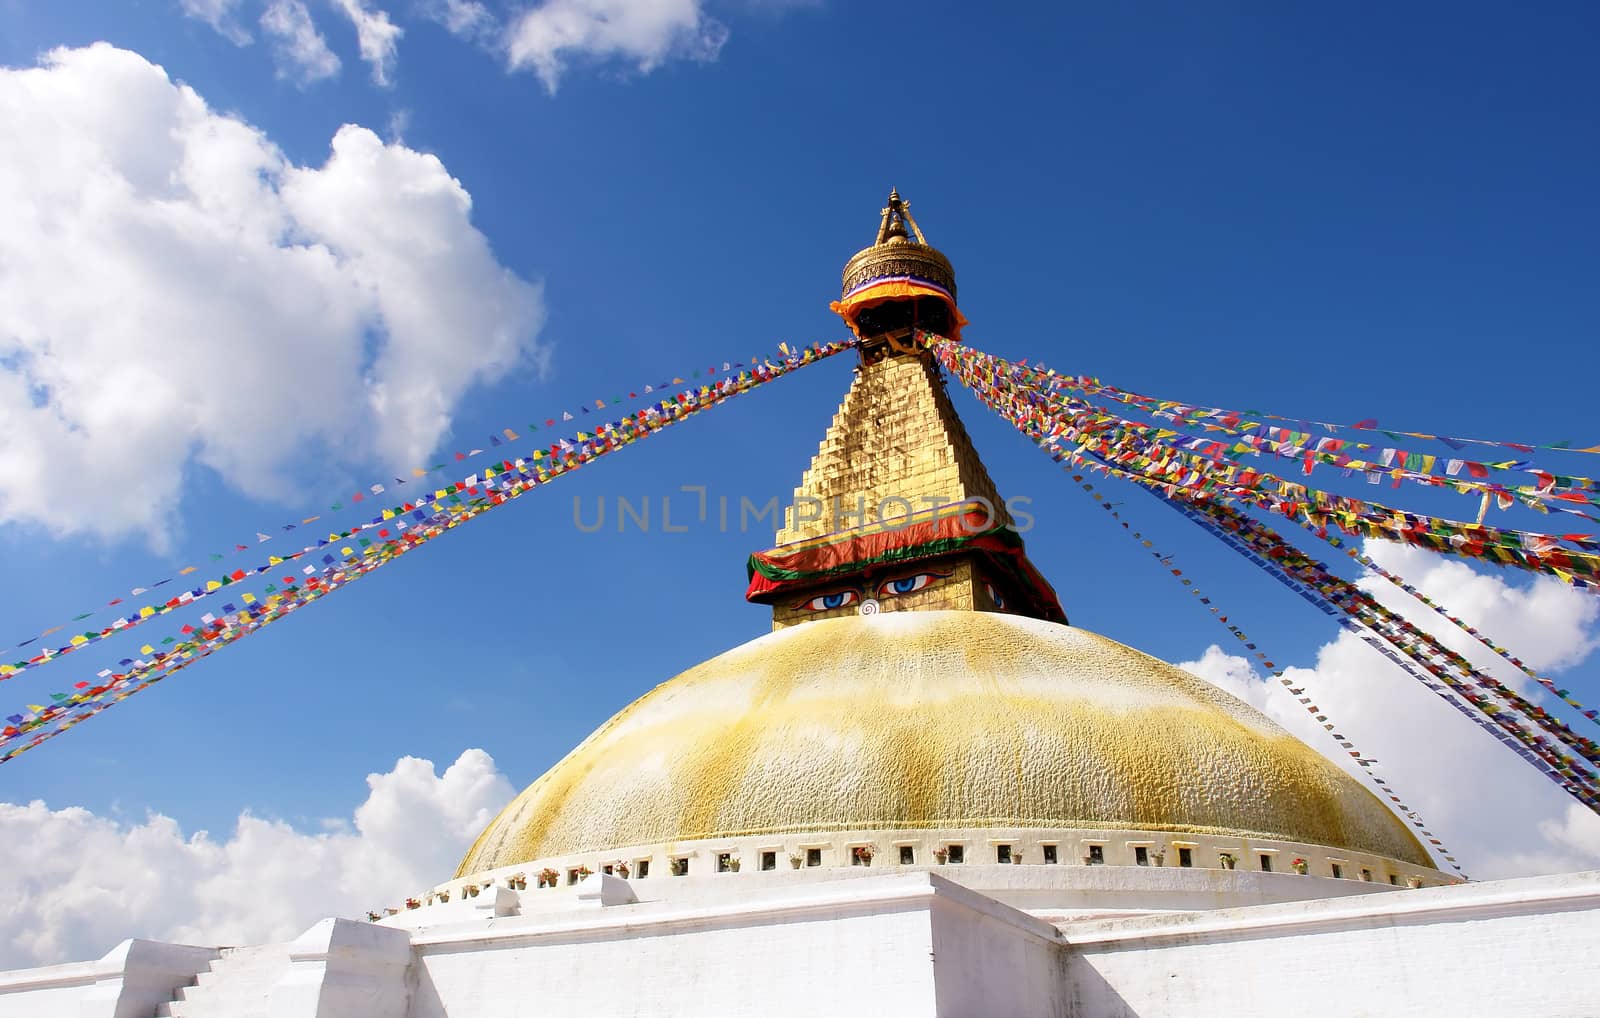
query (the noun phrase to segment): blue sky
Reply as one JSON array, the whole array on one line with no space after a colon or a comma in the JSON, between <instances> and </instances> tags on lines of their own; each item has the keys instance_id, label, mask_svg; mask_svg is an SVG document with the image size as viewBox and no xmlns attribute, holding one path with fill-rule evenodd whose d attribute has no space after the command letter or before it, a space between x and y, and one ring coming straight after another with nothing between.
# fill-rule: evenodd
<instances>
[{"instance_id":1,"label":"blue sky","mask_svg":"<svg viewBox=\"0 0 1600 1018\"><path fill-rule=\"evenodd\" d=\"M828 308L843 260L870 240L888 187L906 194L928 237L955 261L972 345L1157 395L1222 406L1492 438L1600 442L1592 401L1600 211L1593 189L1600 82L1591 51L1600 15L1582 3L1515 12L1483 3L1284 10L1270 5L1018 5L976 16L968 4L638 3L679 17L672 39L546 49L547 75L509 67L508 42L525 11L490 2L483 26L464 39L413 0L355 3L401 29L380 85L360 53L354 19L329 0L302 6L341 67L319 81L285 71L254 0L221 5L243 46L172 1L32 4L0 0L0 65L30 68L49 50L106 41L162 67L219 113L252 124L294 167L322 167L341 124L362 124L390 143L435 156L471 199L470 219L501 270L543 290L520 349L457 387L437 449L446 453L590 399L790 343L843 335ZM850 380L841 357L709 413L490 515L0 769L0 797L136 820L155 810L190 830L227 831L244 810L311 828L362 800L361 778L411 754L443 764L482 746L516 788L528 783L616 709L681 669L766 631L766 610L742 603L744 555L770 542L770 533L577 534L572 499L674 496L682 483L761 500L790 493ZM329 432L285 448L253 481L180 452L181 480L155 519L123 527L149 493L121 497L92 469L51 475L52 505L95 496L94 525L0 518L0 637L20 638L390 474L383 442ZM1075 622L1171 661L1193 661L1225 633L1025 441L959 391L955 400L1002 491L1035 500L1031 552ZM1336 631L1320 616L1148 498L1129 492L1127 510L1278 659L1311 668ZM211 429L293 435L296 421L233 378ZM1577 606L1559 658L1580 699L1600 700L1591 617ZM93 660L82 654L0 686L17 705ZM227 354L232 343L275 343L270 312L259 333L182 337ZM481 335L437 336L431 363L475 356ZM310 347L292 366L307 382L335 371ZM1476 504L1407 495L1407 504L1470 517ZM1450 725L1449 711L1425 705L1406 726ZM0 309L0 355L24 326ZM1534 782L1543 815L1565 804ZM209 385L191 374L176 402ZM1595 456L1559 461L1591 475Z\"/></svg>"}]
</instances>

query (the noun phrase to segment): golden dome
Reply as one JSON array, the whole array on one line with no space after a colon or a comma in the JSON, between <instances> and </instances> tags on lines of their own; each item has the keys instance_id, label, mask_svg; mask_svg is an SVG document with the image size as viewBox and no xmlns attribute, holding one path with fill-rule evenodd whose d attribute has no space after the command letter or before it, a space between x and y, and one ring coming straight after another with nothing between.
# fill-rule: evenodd
<instances>
[{"instance_id":1,"label":"golden dome","mask_svg":"<svg viewBox=\"0 0 1600 1018\"><path fill-rule=\"evenodd\" d=\"M953 305L956 298L955 274L952 265L944 254L927 243L909 211L909 205L895 190L890 193L887 206L881 210L881 224L873 245L859 251L848 260L842 272L841 300L847 300L858 291L880 280L907 278L931 284L944 291Z\"/></svg>"},{"instance_id":2,"label":"golden dome","mask_svg":"<svg viewBox=\"0 0 1600 1018\"><path fill-rule=\"evenodd\" d=\"M1400 819L1350 776L1249 706L1180 669L1083 629L1005 614L963 611L917 611L828 619L773 632L687 670L626 707L518 796L482 833L463 861L457 875L575 853L694 839L817 831L985 827L1134 829L1272 838L1367 852L1431 867L1428 856Z\"/></svg>"}]
</instances>

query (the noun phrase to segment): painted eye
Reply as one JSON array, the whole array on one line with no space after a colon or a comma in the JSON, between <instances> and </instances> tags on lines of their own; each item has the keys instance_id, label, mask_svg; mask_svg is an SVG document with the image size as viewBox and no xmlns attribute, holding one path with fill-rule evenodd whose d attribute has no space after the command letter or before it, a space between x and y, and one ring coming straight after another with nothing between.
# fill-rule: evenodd
<instances>
[{"instance_id":1,"label":"painted eye","mask_svg":"<svg viewBox=\"0 0 1600 1018\"><path fill-rule=\"evenodd\" d=\"M949 573L919 573L914 575L887 581L880 586L879 593L886 596L907 594L923 589L935 581L946 578Z\"/></svg>"},{"instance_id":2,"label":"painted eye","mask_svg":"<svg viewBox=\"0 0 1600 1018\"><path fill-rule=\"evenodd\" d=\"M855 590L847 590L813 597L799 606L803 609L814 611L820 611L836 609L855 603L859 595Z\"/></svg>"},{"instance_id":3,"label":"painted eye","mask_svg":"<svg viewBox=\"0 0 1600 1018\"><path fill-rule=\"evenodd\" d=\"M985 589L996 608L1004 609L1006 605L1005 601L992 585L985 583Z\"/></svg>"}]
</instances>

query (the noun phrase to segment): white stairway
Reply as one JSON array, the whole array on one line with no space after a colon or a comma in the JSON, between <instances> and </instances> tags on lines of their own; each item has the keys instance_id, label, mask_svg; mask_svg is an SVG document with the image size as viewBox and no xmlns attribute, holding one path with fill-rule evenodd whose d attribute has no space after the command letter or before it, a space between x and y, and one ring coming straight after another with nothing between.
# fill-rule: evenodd
<instances>
[{"instance_id":1,"label":"white stairway","mask_svg":"<svg viewBox=\"0 0 1600 1018\"><path fill-rule=\"evenodd\" d=\"M274 983L288 970L290 963L288 943L261 946L223 949L219 958L211 962L208 971L200 973L193 984L178 989L174 1001L159 1005L154 1013L159 1018L270 1018L268 1010L269 996Z\"/></svg>"}]
</instances>

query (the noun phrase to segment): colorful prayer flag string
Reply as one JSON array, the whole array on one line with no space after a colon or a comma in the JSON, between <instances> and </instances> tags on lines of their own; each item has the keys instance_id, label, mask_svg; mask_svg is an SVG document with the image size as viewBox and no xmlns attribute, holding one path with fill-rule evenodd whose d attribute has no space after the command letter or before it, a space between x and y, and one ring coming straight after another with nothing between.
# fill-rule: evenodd
<instances>
[{"instance_id":1,"label":"colorful prayer flag string","mask_svg":"<svg viewBox=\"0 0 1600 1018\"><path fill-rule=\"evenodd\" d=\"M1336 548L1342 548L1349 557L1406 592L1493 652L1578 711L1582 716L1600 725L1600 710L1585 707L1583 703L1573 698L1569 689L1558 687L1554 681L1541 675L1505 648L1497 644L1477 629L1451 613L1448 609L1397 575L1387 570L1355 547L1346 547L1341 539L1315 527L1304 520L1296 519L1297 523Z\"/></svg>"},{"instance_id":2,"label":"colorful prayer flag string","mask_svg":"<svg viewBox=\"0 0 1600 1018\"><path fill-rule=\"evenodd\" d=\"M1542 709L1523 700L1518 694L1477 670L1465 659L1451 651L1401 617L1388 612L1374 601L1364 609L1374 613L1382 613L1385 624L1400 629L1406 638L1426 645L1429 653L1443 657L1472 682L1492 689L1496 695L1509 700L1539 726L1556 735L1560 740L1576 749L1591 761L1600 760L1600 754L1592 741L1577 735ZM1129 464L1130 456L1119 454L1120 449L1140 449L1142 440L1136 434L1137 429L1113 429L1120 437L1111 445L1102 444L1094 447L1093 452L1098 458ZM1198 494L1194 489L1180 485L1168 494L1184 491L1187 497ZM1145 476L1164 482L1171 478L1148 470ZM1134 466L1143 466L1148 459L1135 455ZM1278 512L1280 505L1272 502L1267 507ZM1079 452L1085 451L1087 445L1079 445ZM1290 518L1298 518L1286 512ZM1239 493L1229 489L1230 494Z\"/></svg>"},{"instance_id":3,"label":"colorful prayer flag string","mask_svg":"<svg viewBox=\"0 0 1600 1018\"><path fill-rule=\"evenodd\" d=\"M1433 680L1441 682L1541 760L1561 778L1557 782L1600 813L1600 777L1530 728L1542 728L1590 763L1600 758L1600 745L1573 733L1564 725L1534 707L1513 690L1474 668L1471 664L1349 582L1339 578L1287 542L1273 530L1236 509L1213 502L1173 499L1186 515L1219 536L1228 536L1231 547L1245 546L1255 553L1251 561L1267 562L1276 575L1290 577L1313 595L1355 620L1417 665L1425 675L1422 682L1437 691ZM1441 657L1459 673L1459 678L1430 658Z\"/></svg>"},{"instance_id":4,"label":"colorful prayer flag string","mask_svg":"<svg viewBox=\"0 0 1600 1018\"><path fill-rule=\"evenodd\" d=\"M379 515L347 529L332 532L294 551L278 555L269 555L266 562L226 571L162 601L153 601L116 618L96 629L75 632L66 642L10 662L0 660L0 680L4 680L131 630L146 622L185 608L213 594L231 593L234 585L306 556L318 554L341 541L360 539L363 533L384 528L393 515L410 511L401 502L381 509ZM21 649L97 614L92 610L73 617L69 622L56 625L15 645ZM722 362L725 370L741 375L770 372L775 367L765 358L759 364L754 360L747 372L743 363ZM674 375L673 382L628 391L629 399L653 395L658 397L674 383L683 384L683 378ZM132 595L144 595L174 582L177 577L169 577L146 587L133 588ZM321 520L321 516L311 516L281 528L288 532ZM792 355L787 344L781 344L783 363L813 348L798 347ZM477 483L477 473L458 485L444 484L448 494ZM441 463L427 471L413 469L414 480L447 468ZM369 488L373 500L389 492L384 484L373 484ZM461 462L484 451L475 448L469 453L455 453L455 462ZM353 504L365 502L368 498L359 491L350 497ZM519 437L513 429L507 428L501 430L509 442ZM186 576L196 571L196 566L187 566L178 575ZM577 419L568 411L562 411L563 422ZM122 605L124 598L112 599L107 606ZM267 535L258 533L259 543L272 539ZM689 372L692 378L702 377L699 369ZM610 405L622 404L624 397L617 396ZM251 547L241 544L235 548L242 553ZM556 426L555 418L545 420L546 426ZM602 400L593 401L600 407L608 405ZM716 373L715 367L707 368L708 375ZM498 446L507 444L496 439L492 444ZM333 510L343 509L343 504L334 504ZM397 484L408 483L396 477Z\"/></svg>"},{"instance_id":5,"label":"colorful prayer flag string","mask_svg":"<svg viewBox=\"0 0 1600 1018\"><path fill-rule=\"evenodd\" d=\"M1165 445L1162 438L1175 434L1117 418L1085 403L1070 404L1064 416L1059 405L1033 387L1021 369L981 353L931 336L925 337L943 364L983 389L994 391L1008 406L1001 412L1009 418L1032 417L1048 433L1052 445L1070 442L1142 473L1193 489L1219 491L1291 517L1304 515L1321 525L1331 523L1346 533L1362 533L1463 557L1479 558L1553 575L1574 586L1600 590L1600 555L1559 548L1561 542L1600 549L1600 539L1584 534L1545 534L1462 523L1312 489L1264 472L1220 462L1224 449L1220 443L1195 454ZM1147 444L1136 449L1125 446L1128 435L1140 435Z\"/></svg>"},{"instance_id":6,"label":"colorful prayer flag string","mask_svg":"<svg viewBox=\"0 0 1600 1018\"><path fill-rule=\"evenodd\" d=\"M1151 554L1161 566L1209 611L1217 622L1225 627L1244 648L1251 653L1341 748L1355 759L1362 771L1405 818L1464 879L1467 875L1452 854L1382 776L1372 769L1373 760L1360 752L1351 740L1330 721L1324 709L1307 692L1305 686L1297 687L1239 626L1230 621L1230 616L1221 614L1219 607L1174 564L1175 556L1162 553L1142 532L1134 530L1111 503L1080 475L1072 475L1072 479L1121 525L1124 531Z\"/></svg>"},{"instance_id":7,"label":"colorful prayer flag string","mask_svg":"<svg viewBox=\"0 0 1600 1018\"><path fill-rule=\"evenodd\" d=\"M1153 415L1176 421L1200 423L1228 430L1250 430L1256 426L1248 418L1280 421L1321 428L1331 433L1341 431L1377 431L1398 441L1402 436L1441 442L1455 450L1467 444L1510 449L1526 454L1538 449L1574 453L1600 454L1600 445L1576 448L1568 441L1549 443L1523 443L1454 437L1422 432L1379 429L1375 419L1348 425L1264 413L1251 410L1238 411L1199 406L1142 395L1107 385L1090 376L1071 376L1058 374L1036 362L1030 370L1059 379L1059 384L1093 396L1100 396L1140 408ZM1487 465L1494 469L1524 469L1519 464ZM1362 443L1352 443L1359 448L1381 448ZM1026 360L1018 363L1026 367Z\"/></svg>"},{"instance_id":8,"label":"colorful prayer flag string","mask_svg":"<svg viewBox=\"0 0 1600 1018\"><path fill-rule=\"evenodd\" d=\"M1301 589L1294 577L1274 573L1396 661L1463 714L1487 730L1592 809L1596 808L1595 775L1544 738L1524 728L1514 717L1555 732L1561 741L1580 750L1580 755L1591 757L1594 744L1541 717L1529 718L1517 709L1517 694L1466 665L1469 682L1464 683L1428 660L1422 648L1401 637L1405 622L1374 603L1369 605L1358 597L1348 597L1342 611L1311 589ZM1111 461L1128 458L1123 450L1114 448L1095 449L1085 444L1069 450L1061 449L1056 440L1067 428L1059 416L1006 380L988 356L960 347L963 356L953 356L954 345L932 336L925 339L942 361L985 402L1059 460L1064 458L1137 481L1142 486L1164 492L1173 505L1178 494L1199 495L1192 504L1206 508L1219 505L1208 501L1214 493L1196 492L1177 480L1137 472L1113 465ZM1503 707L1464 687L1477 683L1513 705L1513 716L1506 716ZM1219 526L1216 534L1236 550L1255 554ZM1476 713L1427 676L1434 675L1454 693L1481 710ZM1229 489L1224 494L1244 495L1252 492ZM1275 565L1262 558L1258 564ZM1452 665L1462 665L1445 655ZM1359 625L1351 615L1368 625Z\"/></svg>"},{"instance_id":9,"label":"colorful prayer flag string","mask_svg":"<svg viewBox=\"0 0 1600 1018\"><path fill-rule=\"evenodd\" d=\"M236 611L229 604L220 618L209 613L180 631L186 637L162 652L147 645L141 653L149 656L127 661L126 672L101 671L95 682L79 681L70 693L49 694L50 704L34 704L5 718L0 731L0 764L79 725L96 714L230 644L322 598L455 527L601 457L772 380L855 346L854 339L786 352L783 362L691 390L588 432L577 432L578 442L561 439L550 454L538 448L529 455L485 470L483 482L437 489L431 502L407 503L391 527L380 530L378 543L346 545L324 555L322 568L303 566L304 581L285 576L287 588Z\"/></svg>"},{"instance_id":10,"label":"colorful prayer flag string","mask_svg":"<svg viewBox=\"0 0 1600 1018\"><path fill-rule=\"evenodd\" d=\"M1580 772L1557 755L1543 750L1536 739L1517 729L1511 720L1483 710L1482 699L1461 688L1440 671L1419 665L1413 655L1401 656L1404 652L1354 615L1347 613L1277 563L1196 511L1199 505L1170 499L1166 502L1221 539L1232 548L1336 619L1340 624L1394 662L1455 709L1532 765L1538 771L1593 811L1600 812L1592 782L1593 775Z\"/></svg>"},{"instance_id":11,"label":"colorful prayer flag string","mask_svg":"<svg viewBox=\"0 0 1600 1018\"><path fill-rule=\"evenodd\" d=\"M1006 374L990 370L984 355L971 351L963 364L969 375L986 380L988 400L1049 450L1059 451L1057 443L1063 433L1080 444L1068 454L1076 462L1088 456L1103 463L1115 463L1134 470L1144 483L1155 482L1170 496L1209 500L1217 492L1246 498L1265 497L1267 508L1292 516L1271 494L1254 493L1231 486L1193 487L1196 479L1187 468L1180 476L1165 470L1147 452L1150 443L1142 427L1115 420L1091 438L1075 431L1072 423L1063 424L1063 411L1076 419L1081 416L1075 408L1042 407L1030 389L1014 384ZM1438 656L1460 672L1468 684L1484 689L1508 704L1533 726L1547 731L1591 762L1600 761L1600 748L1591 740L1573 733L1566 725L1483 672L1407 621L1328 573L1314 578L1325 587L1343 593L1344 600L1353 600L1384 636L1407 655ZM1564 772L1574 770L1569 760L1563 757L1552 764ZM1520 728L1518 737L1528 741Z\"/></svg>"}]
</instances>

